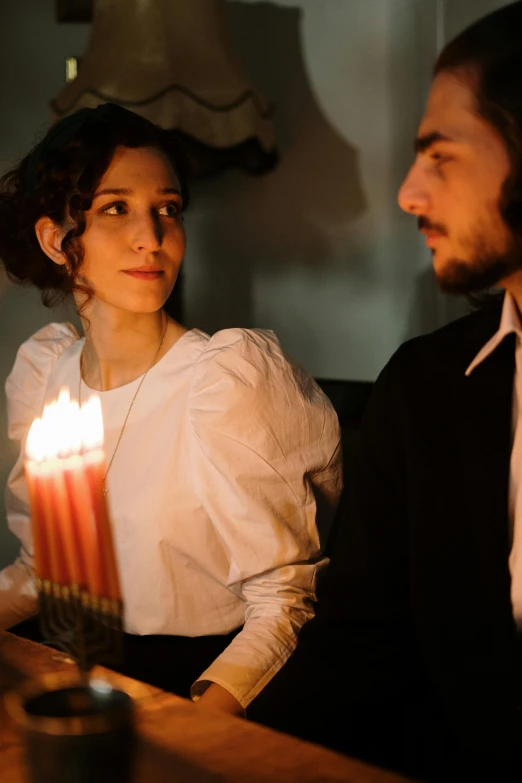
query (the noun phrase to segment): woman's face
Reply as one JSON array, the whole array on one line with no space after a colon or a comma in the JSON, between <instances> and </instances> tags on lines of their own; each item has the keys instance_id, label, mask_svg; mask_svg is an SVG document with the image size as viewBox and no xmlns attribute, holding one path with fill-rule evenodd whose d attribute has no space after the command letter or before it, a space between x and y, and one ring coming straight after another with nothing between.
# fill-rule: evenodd
<instances>
[{"instance_id":1,"label":"woman's face","mask_svg":"<svg viewBox=\"0 0 522 783\"><path fill-rule=\"evenodd\" d=\"M84 249L84 259L80 271L80 280L94 290L96 300L122 310L138 313L154 312L162 307L174 287L185 249L185 235L181 214L182 201L178 179L167 157L155 148L136 148L118 147L94 195L92 206L85 214L86 226L80 240Z\"/></svg>"}]
</instances>

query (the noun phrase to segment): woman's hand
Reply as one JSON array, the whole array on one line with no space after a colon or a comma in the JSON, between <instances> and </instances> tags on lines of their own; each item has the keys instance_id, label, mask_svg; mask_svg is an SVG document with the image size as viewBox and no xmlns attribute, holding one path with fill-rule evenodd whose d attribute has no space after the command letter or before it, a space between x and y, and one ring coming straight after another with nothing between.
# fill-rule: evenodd
<instances>
[{"instance_id":1,"label":"woman's hand","mask_svg":"<svg viewBox=\"0 0 522 783\"><path fill-rule=\"evenodd\" d=\"M215 683L211 683L209 687L204 692L200 697L196 704L201 706L219 710L223 712L241 717L245 717L245 710L237 700L230 692L221 686Z\"/></svg>"}]
</instances>

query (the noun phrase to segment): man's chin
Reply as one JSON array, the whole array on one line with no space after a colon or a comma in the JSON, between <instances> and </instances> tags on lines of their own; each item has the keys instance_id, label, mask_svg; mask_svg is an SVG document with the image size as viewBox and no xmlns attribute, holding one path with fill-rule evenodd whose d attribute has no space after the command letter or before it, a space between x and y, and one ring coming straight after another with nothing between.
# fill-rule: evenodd
<instances>
[{"instance_id":1,"label":"man's chin","mask_svg":"<svg viewBox=\"0 0 522 783\"><path fill-rule=\"evenodd\" d=\"M436 279L440 289L446 293L456 295L463 295L475 293L498 286L499 282L514 271L508 260L504 257L490 257L492 258L477 259L472 262L459 259L450 259L443 263L438 259L434 258L434 270Z\"/></svg>"}]
</instances>

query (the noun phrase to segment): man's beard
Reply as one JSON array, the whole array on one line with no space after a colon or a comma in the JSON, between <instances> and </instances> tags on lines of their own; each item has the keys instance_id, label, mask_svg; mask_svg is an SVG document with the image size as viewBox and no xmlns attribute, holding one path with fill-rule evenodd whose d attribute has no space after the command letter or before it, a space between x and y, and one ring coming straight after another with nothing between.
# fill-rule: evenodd
<instances>
[{"instance_id":1,"label":"man's beard","mask_svg":"<svg viewBox=\"0 0 522 783\"><path fill-rule=\"evenodd\" d=\"M522 268L522 240L516 239L510 231L510 239L504 252L499 252L488 246L487 242L479 238L469 244L470 249L467 260L456 257L449 259L440 270L434 270L439 287L443 292L457 295L481 292L495 286L502 280ZM444 236L448 236L446 229L442 224L434 224L422 215L418 220L419 228L433 229Z\"/></svg>"},{"instance_id":2,"label":"man's beard","mask_svg":"<svg viewBox=\"0 0 522 783\"><path fill-rule=\"evenodd\" d=\"M502 280L514 272L522 268L522 258L518 255L509 253L503 254L477 255L467 262L457 258L450 259L441 270L435 272L438 285L443 292L458 295L475 293L486 290L497 285Z\"/></svg>"}]
</instances>

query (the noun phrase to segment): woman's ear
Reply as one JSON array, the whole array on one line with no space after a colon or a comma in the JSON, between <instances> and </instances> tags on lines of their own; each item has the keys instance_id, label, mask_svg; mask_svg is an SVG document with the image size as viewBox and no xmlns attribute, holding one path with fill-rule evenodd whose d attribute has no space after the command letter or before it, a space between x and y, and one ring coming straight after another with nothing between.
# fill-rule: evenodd
<instances>
[{"instance_id":1,"label":"woman's ear","mask_svg":"<svg viewBox=\"0 0 522 783\"><path fill-rule=\"evenodd\" d=\"M61 243L66 232L60 225L47 216L43 216L35 223L35 232L41 248L52 261L60 265L66 265L67 259L61 248Z\"/></svg>"}]
</instances>

